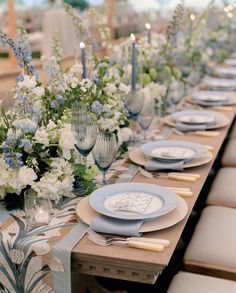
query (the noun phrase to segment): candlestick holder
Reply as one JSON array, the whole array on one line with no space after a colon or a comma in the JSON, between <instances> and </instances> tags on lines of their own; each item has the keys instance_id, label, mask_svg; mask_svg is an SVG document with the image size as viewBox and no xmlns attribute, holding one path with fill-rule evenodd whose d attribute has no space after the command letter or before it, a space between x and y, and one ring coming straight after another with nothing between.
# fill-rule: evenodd
<instances>
[{"instance_id":1,"label":"candlestick holder","mask_svg":"<svg viewBox=\"0 0 236 293\"><path fill-rule=\"evenodd\" d=\"M26 227L28 231L39 226L43 226L49 224L51 220L51 210L52 206L51 201L49 198L41 198L37 196L37 192L31 189L25 191L24 196L25 207Z\"/></svg>"}]
</instances>

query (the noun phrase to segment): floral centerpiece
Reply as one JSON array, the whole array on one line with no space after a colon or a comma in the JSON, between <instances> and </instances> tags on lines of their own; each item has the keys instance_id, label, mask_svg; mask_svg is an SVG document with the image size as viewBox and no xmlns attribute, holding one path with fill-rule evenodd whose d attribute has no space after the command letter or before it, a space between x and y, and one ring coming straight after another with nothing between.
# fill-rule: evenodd
<instances>
[{"instance_id":1,"label":"floral centerpiece","mask_svg":"<svg viewBox=\"0 0 236 293\"><path fill-rule=\"evenodd\" d=\"M75 148L75 139L71 130L71 105L76 101L83 101L87 106L89 112L98 125L99 129L118 132L120 127L126 123L127 114L120 95L128 93L129 88L114 80L113 76L109 75L110 65L108 58L99 62L95 57L95 66L92 79L81 79L82 65L78 64L63 72L61 64L61 53L57 44L54 49L55 56L50 58L42 56L43 67L48 77L48 83L45 87L40 81L31 63L31 53L28 46L26 33L23 28L19 28L16 40L9 39L5 33L0 33L1 42L10 46L18 58L19 64L25 71L19 76L17 83L13 90L14 108L7 114L1 106L2 115L0 119L0 170L3 175L0 179L0 198L5 200L8 207L14 207L23 202L23 194L25 190L31 188L37 192L39 197L46 197L57 202L62 198L74 196L73 191L75 176L79 176L81 180L81 186L86 194L90 193L94 188L92 180L98 170L94 165L86 167L78 163L78 153Z\"/></svg>"}]
</instances>

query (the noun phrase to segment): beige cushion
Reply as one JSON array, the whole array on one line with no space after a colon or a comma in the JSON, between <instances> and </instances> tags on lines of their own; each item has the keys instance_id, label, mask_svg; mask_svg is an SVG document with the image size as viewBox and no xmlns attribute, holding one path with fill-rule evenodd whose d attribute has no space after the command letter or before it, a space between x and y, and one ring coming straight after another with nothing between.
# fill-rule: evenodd
<instances>
[{"instance_id":1,"label":"beige cushion","mask_svg":"<svg viewBox=\"0 0 236 293\"><path fill-rule=\"evenodd\" d=\"M232 130L229 135L230 138L236 138L236 122L233 126Z\"/></svg>"},{"instance_id":2,"label":"beige cushion","mask_svg":"<svg viewBox=\"0 0 236 293\"><path fill-rule=\"evenodd\" d=\"M232 138L234 139L230 139L225 149L222 160L222 164L223 166L232 167L236 167L236 138Z\"/></svg>"},{"instance_id":3,"label":"beige cushion","mask_svg":"<svg viewBox=\"0 0 236 293\"><path fill-rule=\"evenodd\" d=\"M191 265L204 268L207 270L218 270L226 272L230 275L229 278L235 278L236 274L236 209L218 206L208 206L203 211L187 249L184 258L186 269L192 270Z\"/></svg>"},{"instance_id":4,"label":"beige cushion","mask_svg":"<svg viewBox=\"0 0 236 293\"><path fill-rule=\"evenodd\" d=\"M236 291L236 282L223 279L196 274L189 273L185 272L179 272L173 279L167 292L168 293L235 293Z\"/></svg>"},{"instance_id":5,"label":"beige cushion","mask_svg":"<svg viewBox=\"0 0 236 293\"><path fill-rule=\"evenodd\" d=\"M214 181L207 199L207 204L212 205L220 205L225 206L232 207L236 208L236 168L229 167L225 167L220 169Z\"/></svg>"}]
</instances>

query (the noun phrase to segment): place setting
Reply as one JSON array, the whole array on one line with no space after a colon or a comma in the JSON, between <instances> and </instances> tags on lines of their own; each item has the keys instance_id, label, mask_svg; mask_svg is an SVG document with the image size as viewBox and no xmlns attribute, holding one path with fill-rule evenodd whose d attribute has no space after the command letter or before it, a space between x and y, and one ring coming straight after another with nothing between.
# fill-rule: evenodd
<instances>
[{"instance_id":1,"label":"place setting","mask_svg":"<svg viewBox=\"0 0 236 293\"><path fill-rule=\"evenodd\" d=\"M115 241L111 244L124 245L131 247L159 252L164 250L170 244L168 239L149 238L143 237L143 233L158 231L172 226L178 223L186 216L188 209L187 203L182 198L177 196L174 192L166 188L157 185L144 183L118 183L105 186L95 191L88 197L84 198L77 204L76 211L77 217L83 222L89 226L88 233L90 240L101 246L108 246L110 242L99 233L118 235L123 238L111 238Z\"/></svg>"},{"instance_id":2,"label":"place setting","mask_svg":"<svg viewBox=\"0 0 236 293\"><path fill-rule=\"evenodd\" d=\"M167 178L181 181L194 182L193 176L197 179L198 175L194 176L190 174L180 173L180 171L205 164L212 160L212 155L205 146L199 144L181 140L182 141L170 140L165 140L161 141L156 141L141 145L140 147L133 150L129 152L129 159L134 163L144 168L145 172L149 172L153 176L166 176ZM161 170L166 170L173 171L167 174L163 174L153 173L154 172L163 171ZM147 174L142 171L141 173L148 178Z\"/></svg>"},{"instance_id":3,"label":"place setting","mask_svg":"<svg viewBox=\"0 0 236 293\"><path fill-rule=\"evenodd\" d=\"M236 104L236 97L234 93L232 92L212 91L203 90L201 91L193 92L188 99L190 102L198 105L204 107L210 107L227 106L231 106Z\"/></svg>"},{"instance_id":4,"label":"place setting","mask_svg":"<svg viewBox=\"0 0 236 293\"><path fill-rule=\"evenodd\" d=\"M226 91L235 91L236 89L236 79L229 79L225 78L213 77L207 76L202 80L201 87L203 89L211 90Z\"/></svg>"},{"instance_id":5,"label":"place setting","mask_svg":"<svg viewBox=\"0 0 236 293\"><path fill-rule=\"evenodd\" d=\"M232 66L233 67L227 66L228 67L222 66L217 66L213 68L213 71L211 75L217 77L223 78L232 79L236 77L236 67Z\"/></svg>"},{"instance_id":6,"label":"place setting","mask_svg":"<svg viewBox=\"0 0 236 293\"><path fill-rule=\"evenodd\" d=\"M216 129L221 128L227 126L229 122L228 118L224 115L220 113L214 111L200 110L181 110L183 111L176 112L170 115L166 116L165 123L170 126L175 127L177 134L181 134L188 133L211 137L218 136L219 133L210 131Z\"/></svg>"}]
</instances>

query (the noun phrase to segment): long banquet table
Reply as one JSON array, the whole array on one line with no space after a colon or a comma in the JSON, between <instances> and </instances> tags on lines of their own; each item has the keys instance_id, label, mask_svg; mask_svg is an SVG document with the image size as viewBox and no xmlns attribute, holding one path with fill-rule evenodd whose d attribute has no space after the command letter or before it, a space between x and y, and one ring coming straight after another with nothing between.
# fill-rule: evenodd
<instances>
[{"instance_id":1,"label":"long banquet table","mask_svg":"<svg viewBox=\"0 0 236 293\"><path fill-rule=\"evenodd\" d=\"M171 245L162 252L154 252L126 247L116 246L103 247L95 244L90 241L86 235L74 248L72 254L72 270L80 274L100 276L119 279L139 282L153 284L157 279L159 275L169 263L178 242L196 201L208 176L212 166L221 147L226 137L235 116L236 106L228 111L221 112L227 116L230 121L229 126L219 129L220 135L216 137L202 137L195 134L187 134L183 136L172 133L171 139L180 140L186 140L211 146L214 148L212 152L213 158L211 162L201 166L192 168L187 170L188 173L198 173L201 175L200 179L193 183L170 180L166 178L150 179L145 177L139 173L133 178L133 182L143 182L157 184L163 186L188 187L193 191L193 196L185 199L188 205L188 212L186 217L179 223L169 228L160 231L152 232L145 234L145 237L151 237L162 238L170 240Z\"/></svg>"}]
</instances>

